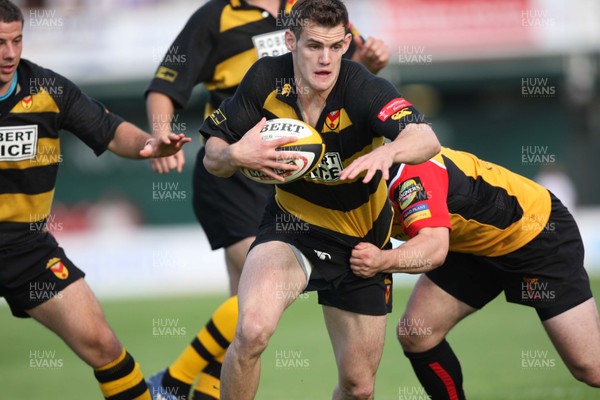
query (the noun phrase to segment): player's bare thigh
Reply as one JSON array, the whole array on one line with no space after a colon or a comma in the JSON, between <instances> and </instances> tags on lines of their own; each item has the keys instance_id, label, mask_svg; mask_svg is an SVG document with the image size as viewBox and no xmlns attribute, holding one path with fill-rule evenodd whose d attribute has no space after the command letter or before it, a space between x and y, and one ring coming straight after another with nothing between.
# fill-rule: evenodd
<instances>
[{"instance_id":1,"label":"player's bare thigh","mask_svg":"<svg viewBox=\"0 0 600 400\"><path fill-rule=\"evenodd\" d=\"M375 375L380 362L384 344L387 316L378 316L359 314L338 309L333 307L322 306L326 324L332 344L339 374L339 383L334 394L334 398L368 398L372 395L375 379Z\"/></svg>"},{"instance_id":2,"label":"player's bare thigh","mask_svg":"<svg viewBox=\"0 0 600 400\"><path fill-rule=\"evenodd\" d=\"M249 252L242 273L238 292L240 315L239 328L245 324L262 325L270 332L274 329L282 313L297 297L305 288L307 284L307 278L304 270L300 265L290 245L275 240L257 245Z\"/></svg>"},{"instance_id":3,"label":"player's bare thigh","mask_svg":"<svg viewBox=\"0 0 600 400\"><path fill-rule=\"evenodd\" d=\"M543 321L543 325L561 357L573 375L578 379L592 386L600 387L600 320L595 300L591 298L583 303L550 319Z\"/></svg>"},{"instance_id":4,"label":"player's bare thigh","mask_svg":"<svg viewBox=\"0 0 600 400\"><path fill-rule=\"evenodd\" d=\"M423 274L419 278L413 289L404 313L398 324L398 338L404 350L410 352L422 352L430 349L439 344L449 331L461 320L475 311L476 309L455 298L442 289Z\"/></svg>"},{"instance_id":5,"label":"player's bare thigh","mask_svg":"<svg viewBox=\"0 0 600 400\"><path fill-rule=\"evenodd\" d=\"M69 285L55 297L36 307L26 311L30 316L58 335L87 363L93 367L99 367L105 365L118 357L121 351L121 346L108 324L98 301L83 277Z\"/></svg>"}]
</instances>

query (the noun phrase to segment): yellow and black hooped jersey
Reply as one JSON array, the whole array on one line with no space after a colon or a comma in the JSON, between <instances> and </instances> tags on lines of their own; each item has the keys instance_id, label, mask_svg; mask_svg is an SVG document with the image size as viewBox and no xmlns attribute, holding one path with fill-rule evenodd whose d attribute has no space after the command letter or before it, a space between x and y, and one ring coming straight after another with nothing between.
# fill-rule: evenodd
<instances>
[{"instance_id":1,"label":"yellow and black hooped jersey","mask_svg":"<svg viewBox=\"0 0 600 400\"><path fill-rule=\"evenodd\" d=\"M14 93L8 98L0 102L0 248L9 246L26 239L30 233L44 229L44 223L50 212L58 169L61 160L59 131L63 129L70 131L90 147L98 156L106 149L122 119L106 111L102 105L86 96L76 85L62 76L28 61L22 58L17 69L18 83Z\"/></svg>"},{"instance_id":2,"label":"yellow and black hooped jersey","mask_svg":"<svg viewBox=\"0 0 600 400\"><path fill-rule=\"evenodd\" d=\"M384 143L385 137L393 141L408 122L423 122L423 118L413 106L401 96L391 83L370 73L361 65L352 61L342 60L340 74L328 98L315 128L321 135L325 144L325 154L321 162L312 173L297 181L283 185L277 185L275 198L279 206L296 217L340 239L344 243L355 243L357 238L382 246L388 241L392 219L392 210L388 201L386 183L379 172L368 184L362 184L362 176L350 181L339 181L339 173L354 160ZM264 116L268 119L281 118L303 119L299 109L293 70L292 54L276 57L269 57L258 60L244 78L234 96L228 99L206 119L200 130L205 137L216 136L230 143L236 142Z\"/></svg>"},{"instance_id":3,"label":"yellow and black hooped jersey","mask_svg":"<svg viewBox=\"0 0 600 400\"><path fill-rule=\"evenodd\" d=\"M449 247L450 251L493 257L505 255L526 245L542 231L548 223L551 210L551 200L548 190L535 182L495 164L481 160L469 153L443 148L440 153L425 163L417 165L395 165L390 180L389 197L394 207L395 217L393 236L401 240L407 240L426 227L450 227Z\"/></svg>"},{"instance_id":4,"label":"yellow and black hooped jersey","mask_svg":"<svg viewBox=\"0 0 600 400\"><path fill-rule=\"evenodd\" d=\"M256 60L265 56L277 56L288 52L284 40L284 33L289 24L285 19L296 0L281 0L280 9L277 19L263 9L249 4L244 0L210 0L195 12L169 48L164 52L164 56L146 93L153 91L165 94L173 100L177 108L184 108L187 104L193 88L203 82L211 95L206 108L211 111L217 108L225 98L232 96L244 75ZM354 47L353 42L345 57L351 57ZM357 31L351 27L352 35L358 35Z\"/></svg>"}]
</instances>

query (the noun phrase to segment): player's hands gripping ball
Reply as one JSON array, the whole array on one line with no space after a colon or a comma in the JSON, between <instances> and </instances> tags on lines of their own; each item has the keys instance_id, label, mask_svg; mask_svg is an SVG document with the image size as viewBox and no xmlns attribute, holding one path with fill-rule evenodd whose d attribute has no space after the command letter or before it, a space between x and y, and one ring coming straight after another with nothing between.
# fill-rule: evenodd
<instances>
[{"instance_id":1,"label":"player's hands gripping ball","mask_svg":"<svg viewBox=\"0 0 600 400\"><path fill-rule=\"evenodd\" d=\"M288 118L279 118L266 121L260 132L261 140L266 141L277 140L283 138L294 138L297 140L278 146L275 150L281 153L282 157L276 161L296 166L296 169L271 169L272 175L276 175L279 179L262 171L245 167L239 170L248 178L260 183L269 184L278 184L289 183L297 180L309 173L320 163L325 151L325 146L320 135L313 127L302 121Z\"/></svg>"}]
</instances>

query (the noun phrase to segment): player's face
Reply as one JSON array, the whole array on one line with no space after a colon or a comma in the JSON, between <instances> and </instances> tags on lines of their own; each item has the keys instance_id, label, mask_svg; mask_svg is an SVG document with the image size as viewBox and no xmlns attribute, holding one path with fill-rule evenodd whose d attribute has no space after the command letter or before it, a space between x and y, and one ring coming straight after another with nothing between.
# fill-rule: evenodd
<instances>
[{"instance_id":1,"label":"player's face","mask_svg":"<svg viewBox=\"0 0 600 400\"><path fill-rule=\"evenodd\" d=\"M22 48L22 22L9 22L11 23L0 22L0 95L5 93L8 89L11 83L21 58Z\"/></svg>"},{"instance_id":2,"label":"player's face","mask_svg":"<svg viewBox=\"0 0 600 400\"><path fill-rule=\"evenodd\" d=\"M343 25L335 27L324 27L309 22L303 29L298 39L289 30L286 35L287 44L294 57L294 67L295 77L302 85L306 85L310 92L323 93L328 94L333 87L339 75L342 57L349 47L351 36L345 32ZM299 88L298 93L305 93L304 88Z\"/></svg>"}]
</instances>

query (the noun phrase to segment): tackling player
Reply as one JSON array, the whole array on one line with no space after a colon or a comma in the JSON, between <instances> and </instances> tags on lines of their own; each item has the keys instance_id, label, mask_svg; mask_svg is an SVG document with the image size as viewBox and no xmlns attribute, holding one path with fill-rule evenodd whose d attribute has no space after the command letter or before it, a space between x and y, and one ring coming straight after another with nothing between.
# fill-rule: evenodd
<instances>
[{"instance_id":1,"label":"tackling player","mask_svg":"<svg viewBox=\"0 0 600 400\"><path fill-rule=\"evenodd\" d=\"M479 159L471 154L444 148L437 156L420 165L395 165L388 195L395 209L395 237L406 242L393 250L381 250L368 243L361 243L353 249L351 261L353 272L360 277L367 278L380 273L421 273L398 326L398 338L419 380L432 399L464 399L462 371L458 360L445 338L448 332L461 320L484 306L503 291L508 302L534 307L549 337L568 368L576 378L594 387L600 387L600 320L583 263L584 249L576 222L561 201L539 184L499 166ZM405 328L412 321L423 321L430 334L426 335Z\"/></svg>"},{"instance_id":2,"label":"tackling player","mask_svg":"<svg viewBox=\"0 0 600 400\"><path fill-rule=\"evenodd\" d=\"M75 84L54 72L21 58L24 20L21 10L8 0L0 0L0 296L5 298L14 316L24 318L31 317L59 336L83 361L93 368L104 398L147 400L151 398L138 365L118 340L105 319L100 305L84 279L84 273L70 261L51 233L46 231L45 222L50 212L60 158L60 144L59 131L63 129L72 132L99 155L107 149L118 155L129 158L145 158L175 154L190 139L179 135L170 135L161 139L153 138L135 126L110 113L99 103L83 94ZM53 88L45 87L52 81Z\"/></svg>"}]
</instances>

